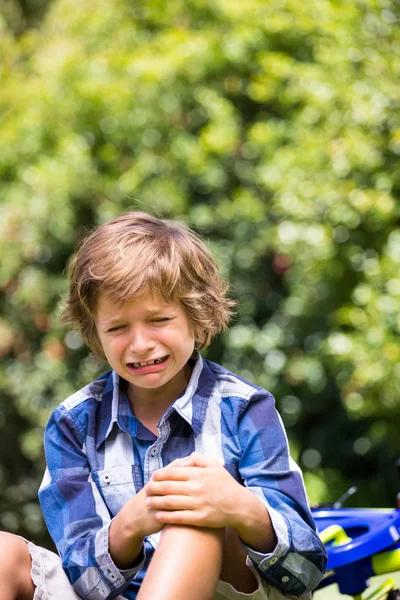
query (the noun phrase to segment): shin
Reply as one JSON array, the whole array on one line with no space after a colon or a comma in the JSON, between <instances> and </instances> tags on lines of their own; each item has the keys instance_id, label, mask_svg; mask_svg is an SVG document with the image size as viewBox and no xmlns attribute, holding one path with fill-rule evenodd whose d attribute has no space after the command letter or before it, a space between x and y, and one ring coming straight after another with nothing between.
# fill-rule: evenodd
<instances>
[{"instance_id":1,"label":"shin","mask_svg":"<svg viewBox=\"0 0 400 600\"><path fill-rule=\"evenodd\" d=\"M138 596L138 600L199 600L212 600L221 569L223 540L223 530L181 526L166 526L163 530L160 542L151 562Z\"/></svg>"},{"instance_id":2,"label":"shin","mask_svg":"<svg viewBox=\"0 0 400 600\"><path fill-rule=\"evenodd\" d=\"M230 528L226 528L223 547L223 557L220 578L221 580L231 584L237 591L249 594L257 590L258 584L255 576L246 564L246 552L242 546L235 530Z\"/></svg>"}]
</instances>

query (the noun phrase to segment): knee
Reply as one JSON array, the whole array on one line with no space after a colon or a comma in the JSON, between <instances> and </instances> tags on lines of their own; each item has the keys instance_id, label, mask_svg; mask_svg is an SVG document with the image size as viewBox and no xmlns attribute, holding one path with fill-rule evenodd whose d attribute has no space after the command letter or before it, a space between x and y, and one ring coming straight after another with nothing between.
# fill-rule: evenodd
<instances>
[{"instance_id":1,"label":"knee","mask_svg":"<svg viewBox=\"0 0 400 600\"><path fill-rule=\"evenodd\" d=\"M173 554L177 553L182 556L190 555L195 550L206 552L208 548L210 555L222 557L223 544L224 540L224 530L182 525L168 525L163 528L159 548L167 548L169 553Z\"/></svg>"},{"instance_id":2,"label":"knee","mask_svg":"<svg viewBox=\"0 0 400 600\"><path fill-rule=\"evenodd\" d=\"M4 562L12 561L17 563L17 564L21 562L27 553L29 556L28 547L25 541L19 537L13 534L1 531L0 532L0 556L1 558L0 565L5 563Z\"/></svg>"},{"instance_id":3,"label":"knee","mask_svg":"<svg viewBox=\"0 0 400 600\"><path fill-rule=\"evenodd\" d=\"M15 582L23 582L30 578L31 560L27 543L22 539L16 535L0 531L0 574L8 574L12 573Z\"/></svg>"},{"instance_id":4,"label":"knee","mask_svg":"<svg viewBox=\"0 0 400 600\"><path fill-rule=\"evenodd\" d=\"M161 532L161 537L172 539L177 538L184 539L209 538L218 539L222 543L225 536L225 528L210 528L187 525L173 525L169 524L164 526Z\"/></svg>"}]
</instances>

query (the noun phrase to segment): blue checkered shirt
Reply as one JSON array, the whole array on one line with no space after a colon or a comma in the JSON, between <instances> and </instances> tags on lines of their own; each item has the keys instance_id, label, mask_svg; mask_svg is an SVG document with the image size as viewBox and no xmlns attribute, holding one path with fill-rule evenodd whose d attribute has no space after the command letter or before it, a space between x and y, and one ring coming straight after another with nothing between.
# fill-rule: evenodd
<instances>
[{"instance_id":1,"label":"blue checkered shirt","mask_svg":"<svg viewBox=\"0 0 400 600\"><path fill-rule=\"evenodd\" d=\"M285 432L270 393L241 379L220 366L198 356L186 391L166 410L158 426L158 437L148 430L134 415L119 376L113 371L86 386L58 406L51 416L45 434L46 472L38 494L47 526L62 559L64 569L75 590L82 598L90 600L125 598L132 600L136 597L160 534L145 537L142 551L134 567L128 570L120 570L114 563L108 549L108 533L111 520L131 497L140 491L154 472L176 459L197 451L218 460L236 480L249 488L264 504L270 515L277 539L277 545L272 553L263 554L246 547L247 552L262 578L286 594L305 599L322 578L326 557L309 510L301 472L290 456Z\"/></svg>"}]
</instances>

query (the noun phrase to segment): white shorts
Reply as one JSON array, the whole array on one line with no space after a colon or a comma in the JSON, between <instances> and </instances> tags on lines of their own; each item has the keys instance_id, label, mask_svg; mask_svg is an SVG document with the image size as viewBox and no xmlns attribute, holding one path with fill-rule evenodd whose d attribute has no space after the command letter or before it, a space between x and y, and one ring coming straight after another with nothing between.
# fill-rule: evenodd
<instances>
[{"instance_id":1,"label":"white shorts","mask_svg":"<svg viewBox=\"0 0 400 600\"><path fill-rule=\"evenodd\" d=\"M31 575L33 582L36 587L34 596L34 600L82 600L74 591L67 577L62 568L60 556L44 548L37 546L30 541L24 540L27 542L32 561ZM257 573L254 569L254 573L259 585L257 590L249 594L239 592L226 582L218 581L214 598L213 600L284 600L287 598L280 592L262 581ZM115 600L125 600L123 595L119 595Z\"/></svg>"}]
</instances>

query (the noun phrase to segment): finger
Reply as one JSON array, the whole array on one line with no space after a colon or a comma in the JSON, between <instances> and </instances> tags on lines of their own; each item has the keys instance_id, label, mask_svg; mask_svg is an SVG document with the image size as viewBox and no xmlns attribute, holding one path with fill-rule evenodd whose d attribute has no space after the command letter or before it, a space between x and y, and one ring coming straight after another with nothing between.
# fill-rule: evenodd
<instances>
[{"instance_id":1,"label":"finger","mask_svg":"<svg viewBox=\"0 0 400 600\"><path fill-rule=\"evenodd\" d=\"M187 464L186 461L189 457L181 457L183 458L178 458L168 464L169 468L171 466L183 466Z\"/></svg>"},{"instance_id":2,"label":"finger","mask_svg":"<svg viewBox=\"0 0 400 600\"><path fill-rule=\"evenodd\" d=\"M181 457L183 458L178 458L172 461L167 466L167 467L162 468L155 471L154 471L153 475L157 472L162 471L166 468L175 467L184 466L188 463L185 463L187 457Z\"/></svg>"},{"instance_id":3,"label":"finger","mask_svg":"<svg viewBox=\"0 0 400 600\"><path fill-rule=\"evenodd\" d=\"M181 461L183 462L182 466L196 466L202 468L210 466L220 466L220 463L216 460L199 452L193 452L193 453Z\"/></svg>"},{"instance_id":4,"label":"finger","mask_svg":"<svg viewBox=\"0 0 400 600\"><path fill-rule=\"evenodd\" d=\"M164 468L156 471L152 474L152 481L163 481L167 480L180 481L186 481L190 479L195 478L199 476L201 470L197 467L176 467L168 466Z\"/></svg>"},{"instance_id":5,"label":"finger","mask_svg":"<svg viewBox=\"0 0 400 600\"><path fill-rule=\"evenodd\" d=\"M196 502L192 497L175 495L169 496L154 496L146 498L146 504L149 509L153 511L173 511L192 510L195 508Z\"/></svg>"},{"instance_id":6,"label":"finger","mask_svg":"<svg viewBox=\"0 0 400 600\"><path fill-rule=\"evenodd\" d=\"M166 480L167 481L151 481L147 483L145 487L146 495L149 496L178 495L187 495L190 493L188 487L187 482Z\"/></svg>"},{"instance_id":7,"label":"finger","mask_svg":"<svg viewBox=\"0 0 400 600\"><path fill-rule=\"evenodd\" d=\"M179 510L175 511L158 511L156 514L156 519L160 522L166 524L175 524L184 525L201 526L208 527L206 526L213 526L207 524L203 516L195 511L185 510Z\"/></svg>"}]
</instances>

